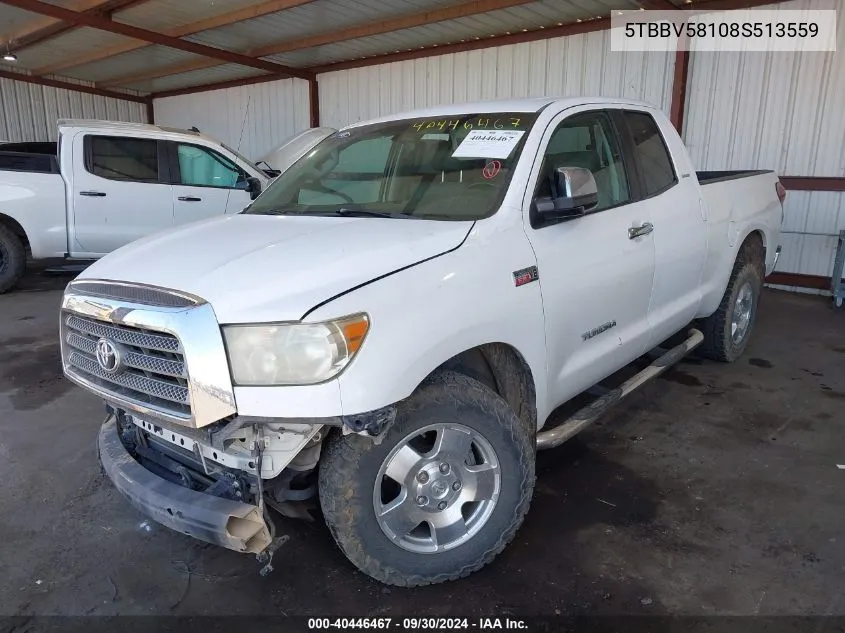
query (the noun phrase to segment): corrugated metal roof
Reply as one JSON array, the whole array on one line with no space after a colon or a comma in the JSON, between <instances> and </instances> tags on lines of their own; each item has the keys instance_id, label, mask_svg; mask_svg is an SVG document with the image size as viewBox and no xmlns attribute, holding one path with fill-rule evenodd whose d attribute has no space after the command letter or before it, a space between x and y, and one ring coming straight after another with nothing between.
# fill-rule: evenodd
<instances>
[{"instance_id":1,"label":"corrugated metal roof","mask_svg":"<svg viewBox=\"0 0 845 633\"><path fill-rule=\"evenodd\" d=\"M163 46L153 45L111 57L103 60L72 68L62 71L66 75L93 81L105 81L112 78L131 74L154 68L179 64L193 60L206 59L197 55L176 49Z\"/></svg>"},{"instance_id":2,"label":"corrugated metal roof","mask_svg":"<svg viewBox=\"0 0 845 633\"><path fill-rule=\"evenodd\" d=\"M256 4L258 0L195 0L176 2L172 0L150 0L114 15L115 20L150 30L163 32L175 26L191 23L223 14Z\"/></svg>"},{"instance_id":3,"label":"corrugated metal roof","mask_svg":"<svg viewBox=\"0 0 845 633\"><path fill-rule=\"evenodd\" d=\"M20 30L24 26L42 18L40 15L14 7L0 3L0 25L2 25L2 35L0 35L0 43L6 44L6 37Z\"/></svg>"},{"instance_id":4,"label":"corrugated metal roof","mask_svg":"<svg viewBox=\"0 0 845 633\"><path fill-rule=\"evenodd\" d=\"M580 0L575 1L553 0L540 1L490 12L372 36L272 56L267 58L290 66L310 66L418 48L454 43L467 40L548 27L582 18L608 15L611 9L638 8L637 0Z\"/></svg>"},{"instance_id":5,"label":"corrugated metal roof","mask_svg":"<svg viewBox=\"0 0 845 633\"><path fill-rule=\"evenodd\" d=\"M134 89L143 92L159 92L173 89L250 77L261 74L265 74L263 71L234 64L222 64L224 65L139 82L130 86Z\"/></svg>"},{"instance_id":6,"label":"corrugated metal roof","mask_svg":"<svg viewBox=\"0 0 845 633\"><path fill-rule=\"evenodd\" d=\"M60 60L86 53L94 49L105 48L127 39L123 36L92 28L85 27L74 29L38 44L23 49L17 53L19 58L18 66L29 69L33 69L53 63Z\"/></svg>"},{"instance_id":7,"label":"corrugated metal roof","mask_svg":"<svg viewBox=\"0 0 845 633\"><path fill-rule=\"evenodd\" d=\"M413 28L276 55L269 59L292 66L311 66L430 46L548 26L590 16L607 15L611 8L636 8L639 0L537 0L513 7ZM315 0L301 6L185 37L192 41L226 50L245 51L276 43L456 5L459 0ZM189 3L170 0L149 0L125 11L118 12L113 19L156 31L165 31L177 26L259 4L259 0L195 0ZM202 58L176 49L153 45L59 72L65 76L100 82L150 69L163 68ZM17 67L33 69L131 41L123 36L91 28L79 28L21 51ZM201 84L219 77L253 76L255 72L243 66L239 73L222 65L218 68L140 83L136 85L182 87L173 81L202 79ZM26 23L40 16L0 5L0 18L8 16L7 21ZM54 0L59 5L72 0Z\"/></svg>"},{"instance_id":8,"label":"corrugated metal roof","mask_svg":"<svg viewBox=\"0 0 845 633\"><path fill-rule=\"evenodd\" d=\"M316 0L311 3L217 29L192 35L187 38L197 42L230 50L246 50L289 39L296 39L361 24L388 19L398 16L414 14L429 9L455 4L455 0Z\"/></svg>"}]
</instances>

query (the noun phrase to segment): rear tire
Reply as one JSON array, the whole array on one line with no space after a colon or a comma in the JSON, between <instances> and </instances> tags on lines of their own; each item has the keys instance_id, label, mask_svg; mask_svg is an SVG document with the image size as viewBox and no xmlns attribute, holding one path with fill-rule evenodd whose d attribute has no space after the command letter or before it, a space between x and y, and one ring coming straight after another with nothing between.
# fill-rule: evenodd
<instances>
[{"instance_id":1,"label":"rear tire","mask_svg":"<svg viewBox=\"0 0 845 633\"><path fill-rule=\"evenodd\" d=\"M741 356L748 344L756 317L758 303L763 283L765 255L761 241L757 238L752 238L743 245L737 257L727 288L717 311L705 319L700 321L700 328L704 336L704 341L699 350L700 354L710 359L722 362L733 362Z\"/></svg>"},{"instance_id":2,"label":"rear tire","mask_svg":"<svg viewBox=\"0 0 845 633\"><path fill-rule=\"evenodd\" d=\"M355 434L330 436L320 460L319 485L320 501L325 520L341 551L364 573L384 583L406 587L427 585L464 577L488 564L512 540L530 504L535 478L535 446L533 434L500 396L479 382L460 374L443 370L426 381L399 407L396 420L379 442Z\"/></svg>"},{"instance_id":3,"label":"rear tire","mask_svg":"<svg viewBox=\"0 0 845 633\"><path fill-rule=\"evenodd\" d=\"M26 264L26 250L21 239L7 226L0 224L0 294L12 289L23 276Z\"/></svg>"}]
</instances>

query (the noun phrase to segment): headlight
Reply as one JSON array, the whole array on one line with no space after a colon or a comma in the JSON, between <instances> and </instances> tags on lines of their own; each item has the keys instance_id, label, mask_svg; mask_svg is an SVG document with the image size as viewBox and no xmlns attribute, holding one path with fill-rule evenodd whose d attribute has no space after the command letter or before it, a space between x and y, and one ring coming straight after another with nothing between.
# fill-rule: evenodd
<instances>
[{"instance_id":1,"label":"headlight","mask_svg":"<svg viewBox=\"0 0 845 633\"><path fill-rule=\"evenodd\" d=\"M224 326L223 330L233 382L237 385L302 385L318 383L334 377L349 363L360 347L368 330L369 323L367 315L358 314L336 320L312 324L240 325Z\"/></svg>"}]
</instances>

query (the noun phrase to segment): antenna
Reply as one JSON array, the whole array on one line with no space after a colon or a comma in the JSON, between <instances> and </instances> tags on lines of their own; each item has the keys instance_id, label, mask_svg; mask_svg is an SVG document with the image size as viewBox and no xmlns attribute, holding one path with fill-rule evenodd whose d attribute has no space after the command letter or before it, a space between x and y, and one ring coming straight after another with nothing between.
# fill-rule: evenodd
<instances>
[{"instance_id":1,"label":"antenna","mask_svg":"<svg viewBox=\"0 0 845 633\"><path fill-rule=\"evenodd\" d=\"M240 153L241 143L243 138L245 127L246 122L248 117L249 109L251 101L251 95L248 96L248 102L246 107L240 135L240 136L236 150Z\"/></svg>"}]
</instances>

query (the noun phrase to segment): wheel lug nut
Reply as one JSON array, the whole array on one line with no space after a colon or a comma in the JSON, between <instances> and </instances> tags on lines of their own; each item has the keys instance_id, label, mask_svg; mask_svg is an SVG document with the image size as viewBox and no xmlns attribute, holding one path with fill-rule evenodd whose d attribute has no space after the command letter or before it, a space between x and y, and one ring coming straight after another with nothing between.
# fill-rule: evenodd
<instances>
[{"instance_id":1,"label":"wheel lug nut","mask_svg":"<svg viewBox=\"0 0 845 633\"><path fill-rule=\"evenodd\" d=\"M439 469L442 474L448 474L450 471L450 467L448 463L442 463L439 465Z\"/></svg>"},{"instance_id":2,"label":"wheel lug nut","mask_svg":"<svg viewBox=\"0 0 845 633\"><path fill-rule=\"evenodd\" d=\"M453 492L454 491L459 491L461 488L461 482L459 481L455 481L452 485Z\"/></svg>"},{"instance_id":3,"label":"wheel lug nut","mask_svg":"<svg viewBox=\"0 0 845 633\"><path fill-rule=\"evenodd\" d=\"M438 508L439 510L443 510L447 507L447 503L445 501L441 501L440 503L439 501Z\"/></svg>"},{"instance_id":4,"label":"wheel lug nut","mask_svg":"<svg viewBox=\"0 0 845 633\"><path fill-rule=\"evenodd\" d=\"M417 475L417 479L419 482L424 484L428 482L429 478L429 476L427 472L426 471L422 471Z\"/></svg>"},{"instance_id":5,"label":"wheel lug nut","mask_svg":"<svg viewBox=\"0 0 845 633\"><path fill-rule=\"evenodd\" d=\"M429 499L425 496L421 495L416 498L416 502L419 506L423 506L427 504Z\"/></svg>"}]
</instances>

